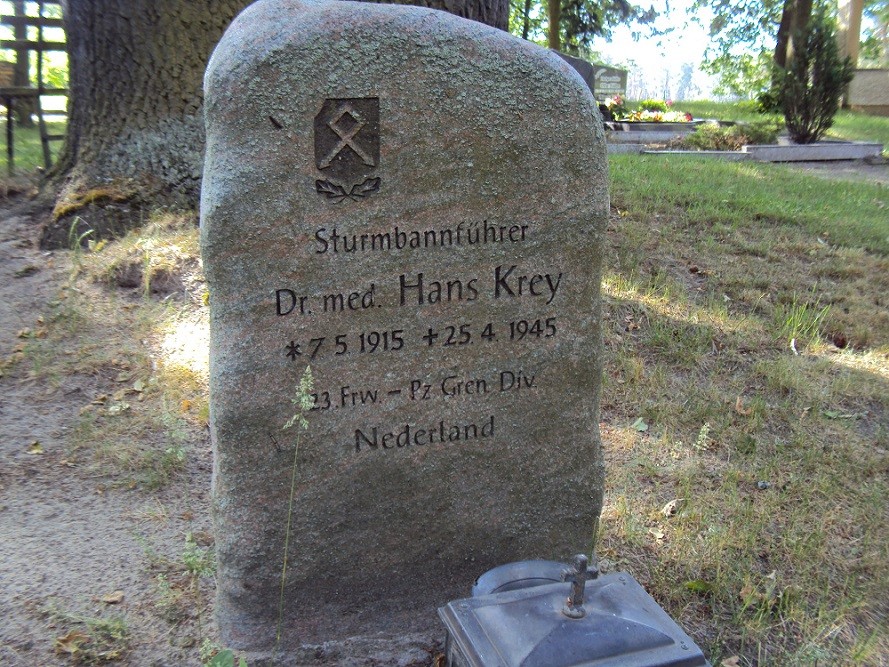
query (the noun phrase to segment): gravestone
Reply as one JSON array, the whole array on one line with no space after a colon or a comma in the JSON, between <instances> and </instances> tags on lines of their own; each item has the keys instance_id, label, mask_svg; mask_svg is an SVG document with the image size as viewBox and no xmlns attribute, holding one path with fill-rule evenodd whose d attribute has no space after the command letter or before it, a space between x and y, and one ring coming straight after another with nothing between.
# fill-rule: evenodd
<instances>
[{"instance_id":1,"label":"gravestone","mask_svg":"<svg viewBox=\"0 0 889 667\"><path fill-rule=\"evenodd\" d=\"M602 66L597 66L595 72L593 82L593 89L594 95L597 100L603 101L607 98L617 95L626 96L628 72L622 69Z\"/></svg>"},{"instance_id":2,"label":"gravestone","mask_svg":"<svg viewBox=\"0 0 889 667\"><path fill-rule=\"evenodd\" d=\"M214 447L213 501L218 565L217 619L224 644L262 654L274 646L287 524L291 525L280 646L355 636L424 632L438 628L435 607L464 594L477 576L496 565L525 558L565 559L589 549L602 502L603 472L597 421L601 367L599 301L601 246L608 206L604 135L592 95L571 67L546 50L486 26L425 8L314 0L261 0L239 15L210 60L205 81L207 146L201 208L202 249L211 309L211 430ZM292 475L297 429L281 429L295 411L291 400L307 365L314 379L313 400Z\"/></svg>"},{"instance_id":3,"label":"gravestone","mask_svg":"<svg viewBox=\"0 0 889 667\"><path fill-rule=\"evenodd\" d=\"M552 51L572 66L580 76L592 92L597 101L603 102L608 98L617 95L626 96L628 72L622 69L599 65L595 65L586 60L557 51Z\"/></svg>"}]
</instances>

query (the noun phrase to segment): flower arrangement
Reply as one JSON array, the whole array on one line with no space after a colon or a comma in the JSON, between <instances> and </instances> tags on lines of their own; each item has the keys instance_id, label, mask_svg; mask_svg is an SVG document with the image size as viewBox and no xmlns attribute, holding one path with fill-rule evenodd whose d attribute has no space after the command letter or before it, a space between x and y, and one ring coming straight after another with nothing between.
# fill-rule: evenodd
<instances>
[{"instance_id":1,"label":"flower arrangement","mask_svg":"<svg viewBox=\"0 0 889 667\"><path fill-rule=\"evenodd\" d=\"M618 94L605 100L605 105L615 120L621 118L627 114L627 108L625 104L625 100Z\"/></svg>"},{"instance_id":2,"label":"flower arrangement","mask_svg":"<svg viewBox=\"0 0 889 667\"><path fill-rule=\"evenodd\" d=\"M635 110L629 111L623 98L619 94L605 100L605 104L615 121L646 122L689 122L693 120L693 116L689 113L672 109L674 102L649 99L640 101Z\"/></svg>"}]
</instances>

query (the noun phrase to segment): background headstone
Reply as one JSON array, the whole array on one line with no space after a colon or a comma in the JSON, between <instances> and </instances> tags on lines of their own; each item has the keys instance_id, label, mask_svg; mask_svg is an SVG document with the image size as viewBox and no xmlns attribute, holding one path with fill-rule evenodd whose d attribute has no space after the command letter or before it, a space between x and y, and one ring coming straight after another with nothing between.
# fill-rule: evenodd
<instances>
[{"instance_id":1,"label":"background headstone","mask_svg":"<svg viewBox=\"0 0 889 667\"><path fill-rule=\"evenodd\" d=\"M604 101L607 98L617 95L626 96L628 72L622 69L600 66L596 66L593 82L593 90L595 98L600 101Z\"/></svg>"},{"instance_id":2,"label":"background headstone","mask_svg":"<svg viewBox=\"0 0 889 667\"><path fill-rule=\"evenodd\" d=\"M599 308L600 248L608 207L606 158L601 123L589 90L566 63L542 49L489 27L423 8L343 2L260 0L236 19L211 58L206 78L207 153L202 198L202 248L211 301L211 427L215 451L213 490L218 562L217 614L223 641L229 646L267 652L274 643L296 431L281 429L293 413L292 396L307 364L314 374L316 402L300 444L283 622L284 646L353 635L421 631L437 627L435 607L466 593L479 574L506 561L539 558L564 560L589 549L601 506L603 478L597 419L601 366Z\"/></svg>"},{"instance_id":3,"label":"background headstone","mask_svg":"<svg viewBox=\"0 0 889 667\"><path fill-rule=\"evenodd\" d=\"M553 52L572 66L587 85L597 101L602 102L606 99L617 95L626 96L628 72L626 70L593 64L584 59L553 50Z\"/></svg>"}]
</instances>

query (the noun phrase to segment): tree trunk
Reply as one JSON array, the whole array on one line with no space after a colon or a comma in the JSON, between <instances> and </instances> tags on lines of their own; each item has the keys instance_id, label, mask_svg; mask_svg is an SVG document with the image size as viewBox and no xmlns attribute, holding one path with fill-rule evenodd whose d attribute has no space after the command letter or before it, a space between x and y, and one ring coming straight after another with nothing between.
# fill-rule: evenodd
<instances>
[{"instance_id":1,"label":"tree trunk","mask_svg":"<svg viewBox=\"0 0 889 667\"><path fill-rule=\"evenodd\" d=\"M813 0L796 0L794 10L791 17L789 35L789 40L786 53L786 63L789 64L792 59L794 50L800 45L795 44L801 31L805 30L811 18Z\"/></svg>"},{"instance_id":2,"label":"tree trunk","mask_svg":"<svg viewBox=\"0 0 889 667\"><path fill-rule=\"evenodd\" d=\"M528 39L530 30L530 15L532 0L525 0L523 14L523 21L522 38L526 40Z\"/></svg>"},{"instance_id":3,"label":"tree trunk","mask_svg":"<svg viewBox=\"0 0 889 667\"><path fill-rule=\"evenodd\" d=\"M71 221L79 216L81 229L94 228L96 237L114 235L126 230L129 217L148 204L194 206L199 194L203 145L202 96L202 73L213 48L236 13L248 4L248 0L68 0L63 7L69 54L70 99L67 137L51 176L61 187L52 224L45 230L42 242L49 247L67 243Z\"/></svg>"},{"instance_id":4,"label":"tree trunk","mask_svg":"<svg viewBox=\"0 0 889 667\"><path fill-rule=\"evenodd\" d=\"M776 37L776 43L773 60L777 68L772 73L772 91L778 91L781 86L781 74L779 70L786 70L790 65L792 57L795 39L798 32L806 27L811 17L812 7L812 0L784 0L781 19Z\"/></svg>"},{"instance_id":5,"label":"tree trunk","mask_svg":"<svg viewBox=\"0 0 889 667\"><path fill-rule=\"evenodd\" d=\"M504 30L508 30L509 8L509 0L358 0L361 1L382 4L406 4L442 10L467 19L474 20Z\"/></svg>"},{"instance_id":6,"label":"tree trunk","mask_svg":"<svg viewBox=\"0 0 889 667\"><path fill-rule=\"evenodd\" d=\"M560 29L561 13L561 0L548 0L547 4L548 20L548 27L547 32L548 40L548 47L557 51L561 50L561 33Z\"/></svg>"},{"instance_id":7,"label":"tree trunk","mask_svg":"<svg viewBox=\"0 0 889 667\"><path fill-rule=\"evenodd\" d=\"M65 246L75 230L77 236L93 228L92 239L118 235L141 222L142 210L165 206L198 208L204 143L202 109L202 79L208 58L230 21L252 0L68 0L63 5L69 52L70 92L68 134L58 160L48 177L59 190L52 221L45 227L41 241L44 248ZM508 0L416 0L411 3L437 8L506 29L508 19Z\"/></svg>"},{"instance_id":8,"label":"tree trunk","mask_svg":"<svg viewBox=\"0 0 889 667\"><path fill-rule=\"evenodd\" d=\"M787 49L790 38L790 27L795 5L794 0L785 0L783 5L782 14L776 37L776 45L774 51L774 63L782 69L786 68Z\"/></svg>"}]
</instances>

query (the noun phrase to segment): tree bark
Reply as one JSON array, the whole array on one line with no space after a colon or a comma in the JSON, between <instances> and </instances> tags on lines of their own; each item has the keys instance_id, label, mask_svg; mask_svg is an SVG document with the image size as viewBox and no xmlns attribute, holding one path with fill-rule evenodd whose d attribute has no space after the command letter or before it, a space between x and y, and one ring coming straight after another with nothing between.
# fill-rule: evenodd
<instances>
[{"instance_id":1,"label":"tree bark","mask_svg":"<svg viewBox=\"0 0 889 667\"><path fill-rule=\"evenodd\" d=\"M784 0L781 19L777 33L773 59L776 67L772 75L772 91L780 90L781 70L786 70L791 63L794 46L794 41L798 32L806 27L810 20L813 4L813 0Z\"/></svg>"},{"instance_id":2,"label":"tree bark","mask_svg":"<svg viewBox=\"0 0 889 667\"><path fill-rule=\"evenodd\" d=\"M208 58L230 21L252 0L67 0L63 5L68 44L70 88L68 133L58 161L48 176L58 191L53 218L44 229L41 242L45 248L67 245L74 225L78 236L91 227L91 239L117 235L140 223L143 209L171 206L196 209L199 198L204 143L202 109L202 79ZM508 21L508 0L415 0L410 3L436 8L505 29Z\"/></svg>"},{"instance_id":3,"label":"tree bark","mask_svg":"<svg viewBox=\"0 0 889 667\"><path fill-rule=\"evenodd\" d=\"M547 5L548 19L547 40L549 48L557 51L561 51L561 32L560 28L561 16L561 0L548 0Z\"/></svg>"},{"instance_id":4,"label":"tree bark","mask_svg":"<svg viewBox=\"0 0 889 667\"><path fill-rule=\"evenodd\" d=\"M796 0L794 10L791 16L789 35L789 40L786 55L786 63L789 64L793 56L794 49L799 47L795 43L799 35L807 26L811 18L813 0Z\"/></svg>"},{"instance_id":5,"label":"tree bark","mask_svg":"<svg viewBox=\"0 0 889 667\"><path fill-rule=\"evenodd\" d=\"M360 0L361 1L382 4L406 4L442 10L467 19L474 20L504 30L508 30L509 8L509 0Z\"/></svg>"},{"instance_id":6,"label":"tree bark","mask_svg":"<svg viewBox=\"0 0 889 667\"><path fill-rule=\"evenodd\" d=\"M532 0L525 0L523 14L523 21L522 38L526 40L528 39L530 30L530 15Z\"/></svg>"},{"instance_id":7,"label":"tree bark","mask_svg":"<svg viewBox=\"0 0 889 667\"><path fill-rule=\"evenodd\" d=\"M786 66L787 52L790 36L790 27L795 6L794 0L785 0L783 5L782 14L776 37L776 45L774 51L774 63L783 70Z\"/></svg>"}]
</instances>

